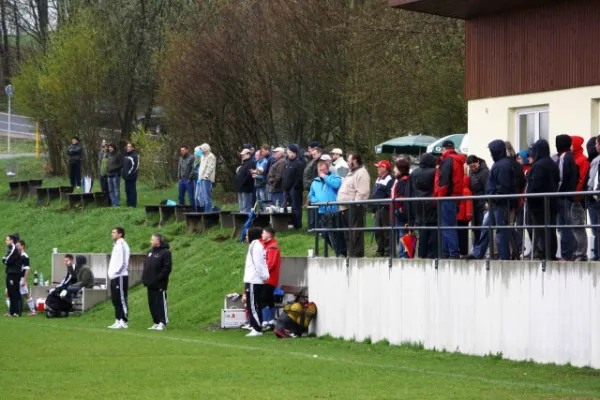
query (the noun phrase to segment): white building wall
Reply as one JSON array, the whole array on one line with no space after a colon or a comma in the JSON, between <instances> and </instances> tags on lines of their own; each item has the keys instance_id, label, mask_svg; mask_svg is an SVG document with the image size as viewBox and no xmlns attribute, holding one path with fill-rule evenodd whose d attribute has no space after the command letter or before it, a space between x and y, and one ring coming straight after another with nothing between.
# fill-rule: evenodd
<instances>
[{"instance_id":1,"label":"white building wall","mask_svg":"<svg viewBox=\"0 0 600 400\"><path fill-rule=\"evenodd\" d=\"M600 368L600 268L594 263L548 263L547 271L542 271L540 262L491 262L489 272L484 261L441 261L438 269L434 268L433 262L420 260L395 260L391 269L386 259L352 259L347 268L343 259L310 258L308 264L308 281L311 301L316 302L318 309L315 330L318 336L329 335L339 338L362 341L368 338L375 342L386 339L393 344L408 342L422 342L427 349L445 350L477 355L502 353L505 358L516 360L532 360L543 363L570 364Z\"/></svg>"},{"instance_id":2,"label":"white building wall","mask_svg":"<svg viewBox=\"0 0 600 400\"><path fill-rule=\"evenodd\" d=\"M515 117L515 109L528 107L549 106L549 139L552 151L555 151L554 140L557 135L562 134L578 135L587 138L600 135L600 124L598 119L600 92L600 86L579 88L531 94L474 100L468 102L468 116L469 152L487 160L491 166L491 159L487 145L494 139L510 140L515 146L518 142Z\"/></svg>"}]
</instances>

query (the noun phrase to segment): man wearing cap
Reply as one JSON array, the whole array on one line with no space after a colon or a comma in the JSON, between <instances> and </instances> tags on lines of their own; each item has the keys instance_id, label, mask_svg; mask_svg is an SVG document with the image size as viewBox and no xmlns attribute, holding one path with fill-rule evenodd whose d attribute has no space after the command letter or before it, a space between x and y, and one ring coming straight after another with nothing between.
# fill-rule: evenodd
<instances>
[{"instance_id":1,"label":"man wearing cap","mask_svg":"<svg viewBox=\"0 0 600 400\"><path fill-rule=\"evenodd\" d=\"M310 187L314 179L317 175L317 163L322 153L319 143L315 141L311 141L308 145L308 160L305 167L303 174L303 186L306 191L310 191ZM315 228L315 219L317 215L314 209L308 209L308 229L310 230ZM307 197L306 204L307 205L310 203Z\"/></svg>"},{"instance_id":2,"label":"man wearing cap","mask_svg":"<svg viewBox=\"0 0 600 400\"><path fill-rule=\"evenodd\" d=\"M344 179L338 193L337 201L341 202L352 201L363 201L369 199L370 189L370 177L362 161L362 157L358 154L351 153L348 158L349 170L348 176ZM365 207L358 205L339 205L340 212L339 219L340 227L364 228L365 224ZM345 231L344 235L346 239L346 248L339 252L345 257L347 248L347 254L351 257L364 257L364 232L360 231Z\"/></svg>"},{"instance_id":3,"label":"man wearing cap","mask_svg":"<svg viewBox=\"0 0 600 400\"><path fill-rule=\"evenodd\" d=\"M292 220L293 224L296 229L301 229L302 225L302 211L303 189L303 173L305 169L305 165L299 156L300 152L298 145L294 144L290 144L288 147L288 160L286 164L283 179L283 187L287 199L291 204L293 212Z\"/></svg>"},{"instance_id":4,"label":"man wearing cap","mask_svg":"<svg viewBox=\"0 0 600 400\"><path fill-rule=\"evenodd\" d=\"M330 155L326 154L322 154L320 158L320 161L325 161L328 167L330 172L333 173L337 174L337 170L336 169L332 164L332 159Z\"/></svg>"},{"instance_id":5,"label":"man wearing cap","mask_svg":"<svg viewBox=\"0 0 600 400\"><path fill-rule=\"evenodd\" d=\"M329 153L332 158L332 166L335 168L338 175L343 178L347 175L349 170L348 165L344 159L342 150L338 148L335 148Z\"/></svg>"},{"instance_id":6,"label":"man wearing cap","mask_svg":"<svg viewBox=\"0 0 600 400\"><path fill-rule=\"evenodd\" d=\"M254 189L254 180L252 176L251 170L255 168L255 163L251 160L252 154L251 149L244 148L240 154L241 158L241 165L237 170L235 180L235 185L238 196L238 200L240 212L250 212L253 206L252 200Z\"/></svg>"},{"instance_id":7,"label":"man wearing cap","mask_svg":"<svg viewBox=\"0 0 600 400\"><path fill-rule=\"evenodd\" d=\"M464 169L464 158L456 153L454 147L454 143L450 140L445 140L442 145L442 154L440 164L436 173L436 182L434 190L434 196L440 198L462 196L463 191ZM453 229L444 229L442 232L442 256L446 258L458 259L460 256L458 237L457 231ZM441 210L442 227L455 227L457 223L458 204L454 201L442 201L440 206Z\"/></svg>"},{"instance_id":8,"label":"man wearing cap","mask_svg":"<svg viewBox=\"0 0 600 400\"><path fill-rule=\"evenodd\" d=\"M285 170L285 149L281 147L278 147L273 150L274 163L270 166L267 177L267 187L273 204L280 207L284 206L283 177Z\"/></svg>"},{"instance_id":9,"label":"man wearing cap","mask_svg":"<svg viewBox=\"0 0 600 400\"><path fill-rule=\"evenodd\" d=\"M377 169L378 177L374 186L372 195L372 199L390 199L395 180L390 173L391 169L391 163L385 159L374 164ZM377 244L377 250L376 255L379 257L383 256L387 258L390 254L390 233L387 229L383 231L379 230L374 232ZM390 227L390 212L389 203L384 204L378 204L374 206L374 215L375 227Z\"/></svg>"}]
</instances>

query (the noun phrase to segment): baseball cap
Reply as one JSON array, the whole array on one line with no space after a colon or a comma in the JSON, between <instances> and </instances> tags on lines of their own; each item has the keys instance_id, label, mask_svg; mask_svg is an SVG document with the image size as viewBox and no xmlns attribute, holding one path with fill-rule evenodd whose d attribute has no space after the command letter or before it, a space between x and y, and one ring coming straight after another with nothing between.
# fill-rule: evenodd
<instances>
[{"instance_id":1,"label":"baseball cap","mask_svg":"<svg viewBox=\"0 0 600 400\"><path fill-rule=\"evenodd\" d=\"M389 170L390 168L391 170L391 165L389 161L385 160L383 160L376 163L375 162L374 166L379 167L384 167Z\"/></svg>"},{"instance_id":2,"label":"baseball cap","mask_svg":"<svg viewBox=\"0 0 600 400\"><path fill-rule=\"evenodd\" d=\"M244 148L240 154L240 155L251 154L252 154L252 151L250 149Z\"/></svg>"},{"instance_id":3,"label":"baseball cap","mask_svg":"<svg viewBox=\"0 0 600 400\"><path fill-rule=\"evenodd\" d=\"M285 149L281 147L278 147L274 149L273 152L283 152L281 153L285 152Z\"/></svg>"},{"instance_id":4,"label":"baseball cap","mask_svg":"<svg viewBox=\"0 0 600 400\"><path fill-rule=\"evenodd\" d=\"M316 148L320 147L320 144L316 141L311 141L310 143L309 141L308 147L311 148Z\"/></svg>"},{"instance_id":5,"label":"baseball cap","mask_svg":"<svg viewBox=\"0 0 600 400\"><path fill-rule=\"evenodd\" d=\"M253 147L253 145L251 144L244 144L243 147L245 149L252 149Z\"/></svg>"},{"instance_id":6,"label":"baseball cap","mask_svg":"<svg viewBox=\"0 0 600 400\"><path fill-rule=\"evenodd\" d=\"M331 150L330 154L334 154L343 155L343 151L342 150L338 148L333 148L335 149Z\"/></svg>"},{"instance_id":7,"label":"baseball cap","mask_svg":"<svg viewBox=\"0 0 600 400\"><path fill-rule=\"evenodd\" d=\"M449 140L444 140L441 147L444 148L452 149L455 148L455 145L453 141Z\"/></svg>"},{"instance_id":8,"label":"baseball cap","mask_svg":"<svg viewBox=\"0 0 600 400\"><path fill-rule=\"evenodd\" d=\"M329 155L325 154L323 154L320 158L320 160L327 161L331 161L332 159Z\"/></svg>"}]
</instances>

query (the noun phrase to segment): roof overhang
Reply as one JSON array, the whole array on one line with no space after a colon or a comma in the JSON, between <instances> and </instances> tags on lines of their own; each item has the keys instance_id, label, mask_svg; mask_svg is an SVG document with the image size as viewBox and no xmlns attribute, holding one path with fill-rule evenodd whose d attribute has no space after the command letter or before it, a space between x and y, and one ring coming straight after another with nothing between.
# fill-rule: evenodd
<instances>
[{"instance_id":1,"label":"roof overhang","mask_svg":"<svg viewBox=\"0 0 600 400\"><path fill-rule=\"evenodd\" d=\"M567 0L389 0L390 6L407 10L460 19L466 20L481 16L493 14L520 9L537 7L549 4L562 2ZM568 0L571 1L580 1L578 0Z\"/></svg>"}]
</instances>

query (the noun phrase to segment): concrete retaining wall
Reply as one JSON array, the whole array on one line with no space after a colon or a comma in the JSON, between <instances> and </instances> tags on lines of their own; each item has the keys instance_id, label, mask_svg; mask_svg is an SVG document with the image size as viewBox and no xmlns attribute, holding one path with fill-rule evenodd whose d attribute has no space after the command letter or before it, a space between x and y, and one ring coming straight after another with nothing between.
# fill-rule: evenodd
<instances>
[{"instance_id":1,"label":"concrete retaining wall","mask_svg":"<svg viewBox=\"0 0 600 400\"><path fill-rule=\"evenodd\" d=\"M485 261L441 261L437 270L432 261L412 260L395 260L390 269L386 259L352 259L347 267L344 259L309 258L308 263L308 278L310 298L319 307L315 329L318 336L331 335L335 337L360 341L370 337L373 342L386 339L393 344L408 342L422 342L426 348L480 355L502 353L505 358L516 360L532 360L543 363L570 364L600 368L600 263L548 263L545 273L540 262L490 262L488 271Z\"/></svg>"}]
</instances>

